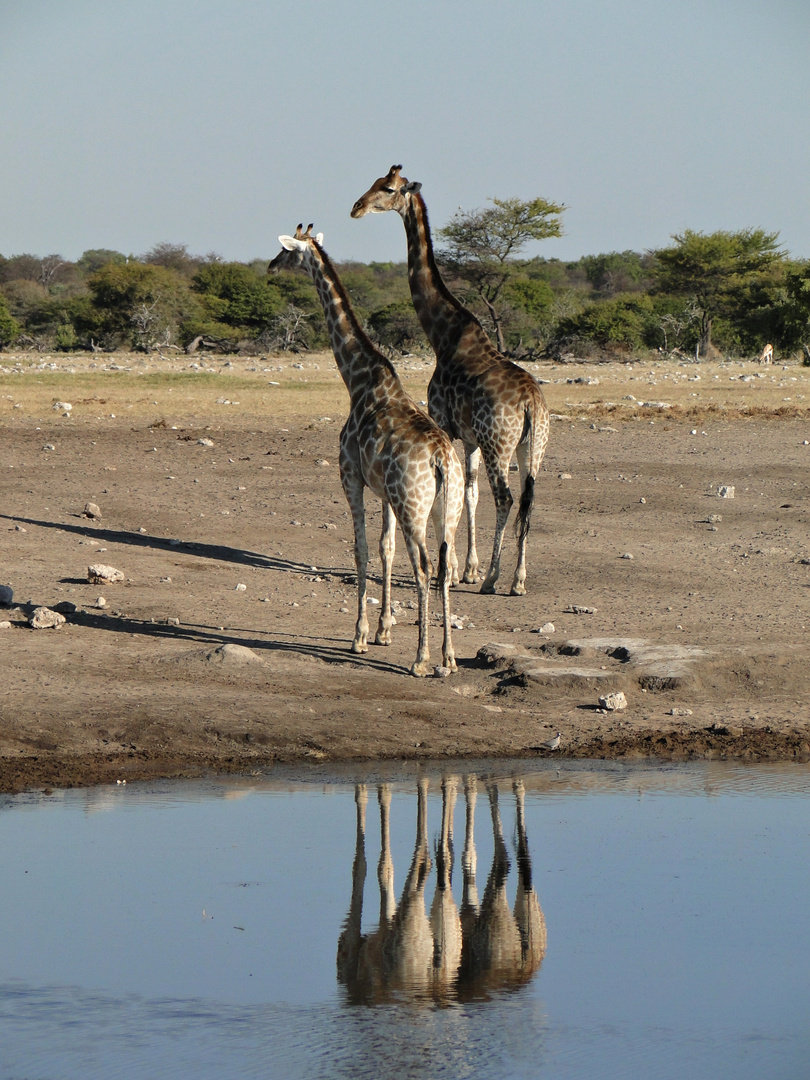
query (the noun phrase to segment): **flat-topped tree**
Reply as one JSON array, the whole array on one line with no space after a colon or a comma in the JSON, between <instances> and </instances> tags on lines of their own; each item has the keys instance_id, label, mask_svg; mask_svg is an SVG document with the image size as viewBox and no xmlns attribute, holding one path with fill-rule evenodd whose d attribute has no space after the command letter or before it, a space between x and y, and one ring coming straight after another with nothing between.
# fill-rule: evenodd
<instances>
[{"instance_id":1,"label":"flat-topped tree","mask_svg":"<svg viewBox=\"0 0 810 1080\"><path fill-rule=\"evenodd\" d=\"M419 644L411 674L422 676L429 672L428 607L431 566L426 543L427 520L431 517L439 545L438 584L442 595L444 630L442 654L444 666L456 670L451 637L449 591L451 580L458 581L455 536L463 502L463 478L460 464L449 438L406 393L390 361L376 349L361 328L335 269L322 247L322 237L299 225L294 236L279 236L282 250L269 264L268 272L301 268L311 277L323 307L335 360L350 396L350 413L340 435L340 477L353 519L358 583L358 614L352 652L362 653L368 650L367 585L368 547L366 537L364 497L367 486L383 503L383 521L380 550L383 572L383 595L376 644L391 643L391 577L395 546L395 526L399 521L414 574L418 597Z\"/></svg>"},{"instance_id":2,"label":"flat-topped tree","mask_svg":"<svg viewBox=\"0 0 810 1080\"><path fill-rule=\"evenodd\" d=\"M463 581L471 583L479 581L475 533L475 512L478 500L478 470L482 456L496 505L496 524L491 562L480 591L492 594L499 575L503 536L513 500L509 485L509 467L514 455L519 465L521 492L516 523L518 558L511 589L513 595L525 594L526 546L534 499L535 481L548 440L549 426L548 410L538 383L529 373L504 357L495 348L478 320L447 288L436 266L425 202L420 193L421 183L407 181L397 164L355 203L350 214L355 218L391 210L401 214L407 237L409 283L415 310L438 360L428 390L429 415L454 439L459 438L465 446L466 470L465 500L468 526L468 548Z\"/></svg>"}]
</instances>

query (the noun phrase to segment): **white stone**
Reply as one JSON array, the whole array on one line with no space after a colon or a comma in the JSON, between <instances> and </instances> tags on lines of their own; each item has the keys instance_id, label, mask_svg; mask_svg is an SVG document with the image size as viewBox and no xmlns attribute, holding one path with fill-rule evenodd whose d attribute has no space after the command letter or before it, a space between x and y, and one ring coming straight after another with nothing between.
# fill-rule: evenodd
<instances>
[{"instance_id":1,"label":"white stone","mask_svg":"<svg viewBox=\"0 0 810 1080\"><path fill-rule=\"evenodd\" d=\"M33 629L55 628L60 626L66 622L65 616L46 607L37 607L29 618L29 624Z\"/></svg>"},{"instance_id":2,"label":"white stone","mask_svg":"<svg viewBox=\"0 0 810 1080\"><path fill-rule=\"evenodd\" d=\"M553 623L549 621L545 623L531 632L535 633L549 635L555 633L555 627Z\"/></svg>"},{"instance_id":3,"label":"white stone","mask_svg":"<svg viewBox=\"0 0 810 1080\"><path fill-rule=\"evenodd\" d=\"M617 711L627 708L627 700L624 692L620 691L614 693L610 693L599 697L599 704L601 708L610 711Z\"/></svg>"},{"instance_id":4,"label":"white stone","mask_svg":"<svg viewBox=\"0 0 810 1080\"><path fill-rule=\"evenodd\" d=\"M124 580L124 574L120 571L106 564L95 564L88 567L88 579L90 583L110 583L119 582Z\"/></svg>"},{"instance_id":5,"label":"white stone","mask_svg":"<svg viewBox=\"0 0 810 1080\"><path fill-rule=\"evenodd\" d=\"M71 403L58 401L53 404L53 410L61 412L68 413L72 411L73 406Z\"/></svg>"},{"instance_id":6,"label":"white stone","mask_svg":"<svg viewBox=\"0 0 810 1080\"><path fill-rule=\"evenodd\" d=\"M735 487L732 485L721 485L718 489L718 496L721 498L733 499L735 496Z\"/></svg>"},{"instance_id":7,"label":"white stone","mask_svg":"<svg viewBox=\"0 0 810 1080\"><path fill-rule=\"evenodd\" d=\"M450 668L448 667L438 665L434 667L434 677L441 678L446 678L450 676L452 672Z\"/></svg>"},{"instance_id":8,"label":"white stone","mask_svg":"<svg viewBox=\"0 0 810 1080\"><path fill-rule=\"evenodd\" d=\"M206 437L202 437L197 440L197 445L208 447L214 447L214 441Z\"/></svg>"},{"instance_id":9,"label":"white stone","mask_svg":"<svg viewBox=\"0 0 810 1080\"><path fill-rule=\"evenodd\" d=\"M234 591L239 591L241 592L246 591L247 587L246 584L242 583L238 583L235 587Z\"/></svg>"},{"instance_id":10,"label":"white stone","mask_svg":"<svg viewBox=\"0 0 810 1080\"><path fill-rule=\"evenodd\" d=\"M0 621L0 630L12 629L12 624L9 620Z\"/></svg>"},{"instance_id":11,"label":"white stone","mask_svg":"<svg viewBox=\"0 0 810 1080\"><path fill-rule=\"evenodd\" d=\"M85 516L92 519L96 519L100 520L102 517L101 511L97 504L91 502L87 502L84 507L83 514Z\"/></svg>"},{"instance_id":12,"label":"white stone","mask_svg":"<svg viewBox=\"0 0 810 1080\"><path fill-rule=\"evenodd\" d=\"M105 597L99 596L96 601L95 606L100 609L104 609L107 605L107 601Z\"/></svg>"}]
</instances>

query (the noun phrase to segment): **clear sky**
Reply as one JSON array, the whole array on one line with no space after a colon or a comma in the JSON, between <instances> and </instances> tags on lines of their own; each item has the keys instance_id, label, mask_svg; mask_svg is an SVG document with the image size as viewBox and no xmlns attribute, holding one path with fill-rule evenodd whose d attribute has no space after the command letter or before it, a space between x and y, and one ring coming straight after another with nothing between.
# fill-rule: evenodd
<instances>
[{"instance_id":1,"label":"clear sky","mask_svg":"<svg viewBox=\"0 0 810 1080\"><path fill-rule=\"evenodd\" d=\"M278 235L313 220L334 259L405 260L402 223L391 214L350 221L350 205L393 163L403 163L405 176L420 180L434 227L444 224L457 208L483 207L490 196L542 197L565 204L564 237L537 244L530 253L572 260L584 254L661 246L684 227L705 231L759 226L780 233L781 244L797 257L810 257L810 1L794 0L399 0L117 0L0 0L0 254L60 254L73 260L90 247L141 254L160 241L187 244L191 252L242 260L275 255Z\"/></svg>"}]
</instances>

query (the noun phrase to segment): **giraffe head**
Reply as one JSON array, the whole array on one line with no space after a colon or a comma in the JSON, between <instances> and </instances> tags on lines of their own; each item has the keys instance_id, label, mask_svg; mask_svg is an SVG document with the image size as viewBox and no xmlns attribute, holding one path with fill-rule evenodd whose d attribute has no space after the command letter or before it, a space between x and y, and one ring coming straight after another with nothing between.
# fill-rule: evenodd
<instances>
[{"instance_id":1,"label":"giraffe head","mask_svg":"<svg viewBox=\"0 0 810 1080\"><path fill-rule=\"evenodd\" d=\"M356 201L351 211L351 218L359 218L368 213L380 213L393 210L401 213L405 210L409 197L417 193L421 188L421 183L409 181L401 175L402 165L393 165L385 176L377 180L366 193Z\"/></svg>"},{"instance_id":2,"label":"giraffe head","mask_svg":"<svg viewBox=\"0 0 810 1080\"><path fill-rule=\"evenodd\" d=\"M323 234L319 233L313 236L312 231L313 226L311 222L304 233L302 224L298 225L294 236L282 235L278 237L283 250L269 263L267 273L275 273L281 270L292 270L302 266L307 252L315 245L321 247L323 240Z\"/></svg>"}]
</instances>

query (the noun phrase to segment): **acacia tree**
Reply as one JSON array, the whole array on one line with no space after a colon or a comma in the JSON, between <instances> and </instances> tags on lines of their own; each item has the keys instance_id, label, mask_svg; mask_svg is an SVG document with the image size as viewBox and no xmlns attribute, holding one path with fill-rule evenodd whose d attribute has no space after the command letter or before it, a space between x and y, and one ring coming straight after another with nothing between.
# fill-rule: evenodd
<instances>
[{"instance_id":1,"label":"acacia tree","mask_svg":"<svg viewBox=\"0 0 810 1080\"><path fill-rule=\"evenodd\" d=\"M492 324L498 350L505 351L503 324L503 305L505 287L516 274L515 258L529 242L562 235L561 215L565 207L540 198L524 201L514 198L502 199L492 198L492 206L467 212L459 210L446 226L438 230L438 234L447 244L438 254L441 261L468 283L484 305Z\"/></svg>"},{"instance_id":2,"label":"acacia tree","mask_svg":"<svg viewBox=\"0 0 810 1080\"><path fill-rule=\"evenodd\" d=\"M708 234L690 230L673 235L674 246L655 250L657 291L694 298L700 322L698 356L707 356L712 350L711 334L713 320L718 317L733 319L741 310L751 292L775 264L784 258L785 252L777 247L778 233L768 233L761 229L747 229L736 232L718 231Z\"/></svg>"}]
</instances>

